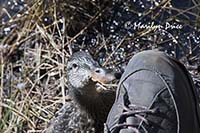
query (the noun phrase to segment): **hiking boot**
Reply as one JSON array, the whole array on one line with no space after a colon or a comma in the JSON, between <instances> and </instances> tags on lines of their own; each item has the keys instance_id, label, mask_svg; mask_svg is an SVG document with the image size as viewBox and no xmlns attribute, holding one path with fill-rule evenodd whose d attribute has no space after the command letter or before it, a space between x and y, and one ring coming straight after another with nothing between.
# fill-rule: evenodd
<instances>
[{"instance_id":1,"label":"hiking boot","mask_svg":"<svg viewBox=\"0 0 200 133\"><path fill-rule=\"evenodd\" d=\"M110 133L200 133L200 112L199 101L197 96L197 92L194 87L193 83L189 74L186 69L181 63L161 52L153 50L148 50L135 55L129 62L121 79L118 87L115 101L109 113L105 127L105 132Z\"/></svg>"}]
</instances>

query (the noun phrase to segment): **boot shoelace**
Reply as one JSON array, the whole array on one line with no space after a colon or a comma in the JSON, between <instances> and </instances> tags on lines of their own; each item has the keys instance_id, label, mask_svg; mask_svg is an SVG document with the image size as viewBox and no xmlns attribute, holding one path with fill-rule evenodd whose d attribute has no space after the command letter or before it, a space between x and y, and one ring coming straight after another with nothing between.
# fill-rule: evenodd
<instances>
[{"instance_id":1,"label":"boot shoelace","mask_svg":"<svg viewBox=\"0 0 200 133\"><path fill-rule=\"evenodd\" d=\"M157 109L149 109L145 107L131 104L131 105L128 106L130 107L123 106L124 112L119 116L118 120L130 117L130 116L133 117L138 118L136 119L141 120L140 124L139 125L137 124L129 124L125 122L123 123L119 123L113 126L109 131L112 132L117 131L115 130L123 129L131 127L130 130L133 130L133 132L138 133L140 133L139 128L142 124L143 122L148 125L149 125L149 123L147 119L145 118L147 114L155 114L157 111ZM142 127L145 132L149 132L144 128L146 127Z\"/></svg>"}]
</instances>

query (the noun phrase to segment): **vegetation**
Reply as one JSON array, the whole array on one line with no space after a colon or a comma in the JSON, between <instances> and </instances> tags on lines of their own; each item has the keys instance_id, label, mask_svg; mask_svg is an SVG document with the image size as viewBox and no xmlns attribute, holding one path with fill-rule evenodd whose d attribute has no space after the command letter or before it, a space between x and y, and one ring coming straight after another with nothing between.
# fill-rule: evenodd
<instances>
[{"instance_id":1,"label":"vegetation","mask_svg":"<svg viewBox=\"0 0 200 133\"><path fill-rule=\"evenodd\" d=\"M14 1L10 0L5 2L1 2L0 9L0 68L0 132L10 133L13 132L42 132L48 127L48 123L57 111L67 102L71 102L67 92L65 65L69 56L76 51L82 50L90 52L100 64L109 68L113 68L118 71L122 71L130 58L136 53L143 50L157 48L166 52L183 62L192 75L195 84L200 93L200 9L200 2L197 0L182 1L181 3L177 0L154 0L150 1L136 0L131 1L127 0L79 0L75 1L67 0L36 0L28 2L22 0ZM133 25L140 23L149 25L153 22L157 25L165 26L166 22L172 25L182 25L182 29L163 28L159 29L151 28L137 28Z\"/></svg>"}]
</instances>

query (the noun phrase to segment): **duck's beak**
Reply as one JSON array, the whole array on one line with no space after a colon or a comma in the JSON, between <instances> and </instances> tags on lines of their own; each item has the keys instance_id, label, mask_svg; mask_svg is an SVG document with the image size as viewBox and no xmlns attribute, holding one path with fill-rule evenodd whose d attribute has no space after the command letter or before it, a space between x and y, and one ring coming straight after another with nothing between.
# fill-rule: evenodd
<instances>
[{"instance_id":1,"label":"duck's beak","mask_svg":"<svg viewBox=\"0 0 200 133\"><path fill-rule=\"evenodd\" d=\"M92 80L96 82L99 82L103 84L106 84L116 79L119 79L121 76L121 74L111 71L107 70L103 68L95 68L92 72Z\"/></svg>"}]
</instances>

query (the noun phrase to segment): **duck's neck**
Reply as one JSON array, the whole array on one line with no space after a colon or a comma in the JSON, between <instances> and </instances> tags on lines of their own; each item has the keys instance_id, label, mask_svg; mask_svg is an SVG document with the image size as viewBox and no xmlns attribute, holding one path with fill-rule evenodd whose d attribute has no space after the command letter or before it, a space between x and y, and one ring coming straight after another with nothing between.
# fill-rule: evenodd
<instances>
[{"instance_id":1,"label":"duck's neck","mask_svg":"<svg viewBox=\"0 0 200 133\"><path fill-rule=\"evenodd\" d=\"M81 108L85 109L86 108L87 110L87 106L93 104L91 103L95 103L99 96L99 94L96 89L95 86L95 84L93 83L91 83L82 88L74 88L71 86L69 90L70 94L75 102L79 104Z\"/></svg>"}]
</instances>

